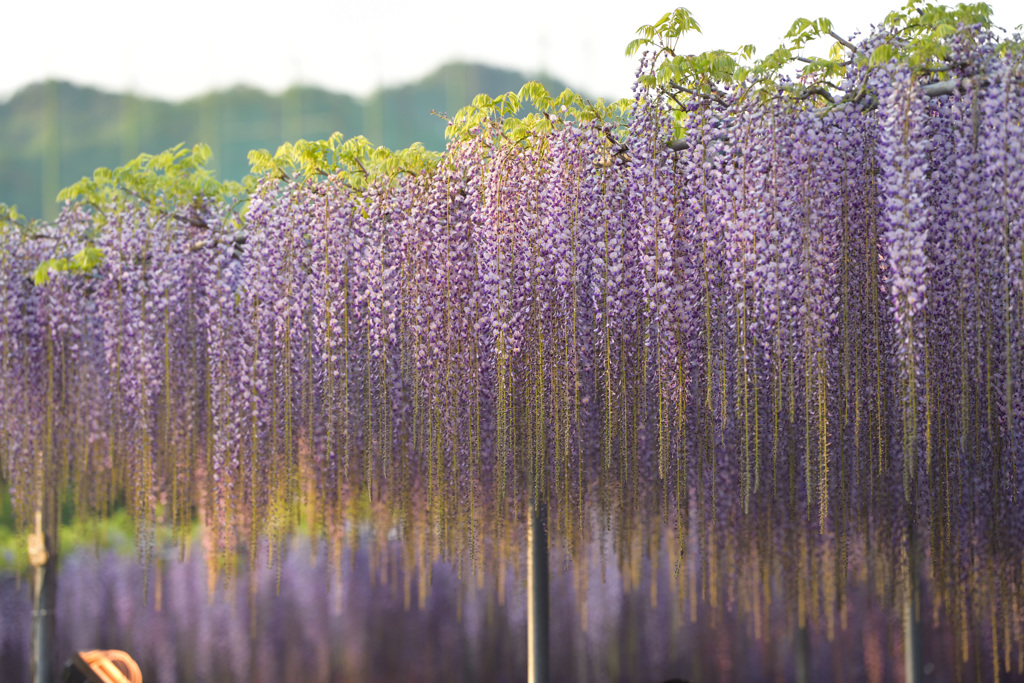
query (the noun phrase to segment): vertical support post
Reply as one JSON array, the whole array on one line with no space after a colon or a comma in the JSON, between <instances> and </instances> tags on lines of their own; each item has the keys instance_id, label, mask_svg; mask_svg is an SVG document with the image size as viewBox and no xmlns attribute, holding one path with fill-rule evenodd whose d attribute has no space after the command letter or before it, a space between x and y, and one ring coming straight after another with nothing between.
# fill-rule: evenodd
<instances>
[{"instance_id":1,"label":"vertical support post","mask_svg":"<svg viewBox=\"0 0 1024 683\"><path fill-rule=\"evenodd\" d=\"M795 681L798 683L811 683L810 646L809 629L807 625L797 627L795 635Z\"/></svg>"},{"instance_id":2,"label":"vertical support post","mask_svg":"<svg viewBox=\"0 0 1024 683\"><path fill-rule=\"evenodd\" d=\"M57 557L53 526L48 518L44 526L44 512L41 505L35 510L35 530L28 538L29 558L33 568L33 618L31 639L32 643L31 679L33 683L54 683L54 669L56 582Z\"/></svg>"},{"instance_id":3,"label":"vertical support post","mask_svg":"<svg viewBox=\"0 0 1024 683\"><path fill-rule=\"evenodd\" d=\"M547 505L535 491L530 490L530 505L527 555L528 571L527 583L528 601L528 683L549 683L549 599L548 576Z\"/></svg>"},{"instance_id":4,"label":"vertical support post","mask_svg":"<svg viewBox=\"0 0 1024 683\"><path fill-rule=\"evenodd\" d=\"M923 671L921 647L921 630L919 617L920 607L920 582L917 564L917 556L918 552L916 535L911 521L908 537L908 553L903 601L903 623L905 678L906 683L919 683Z\"/></svg>"},{"instance_id":5,"label":"vertical support post","mask_svg":"<svg viewBox=\"0 0 1024 683\"><path fill-rule=\"evenodd\" d=\"M55 648L55 618L59 517L57 496L46 491L43 452L38 450L36 461L36 505L34 515L34 530L28 537L28 554L30 563L33 567L33 618L31 638L31 683L54 683Z\"/></svg>"}]
</instances>

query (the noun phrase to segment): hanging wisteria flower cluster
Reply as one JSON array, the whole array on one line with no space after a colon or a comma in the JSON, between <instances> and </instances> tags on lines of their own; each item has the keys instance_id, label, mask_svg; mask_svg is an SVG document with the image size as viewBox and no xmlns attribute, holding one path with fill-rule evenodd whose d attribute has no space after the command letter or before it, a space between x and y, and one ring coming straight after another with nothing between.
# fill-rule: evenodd
<instances>
[{"instance_id":1,"label":"hanging wisteria flower cluster","mask_svg":"<svg viewBox=\"0 0 1024 683\"><path fill-rule=\"evenodd\" d=\"M742 529L749 514L765 518L756 535L809 525L844 540L854 528L901 545L923 537L954 588L977 555L1019 558L1024 552L1024 208L1024 62L981 25L962 27L944 41L955 65L937 88L899 60L850 67L843 85L859 96L818 108L814 92L782 79L768 89L754 79L667 100L648 78L658 58L646 55L628 116L523 88L541 112L515 120L519 97L480 98L451 123L453 141L444 155L397 155L335 140L291 146L291 166L257 153L253 162L263 173L240 216L228 200L197 191L185 202L166 189L102 195L111 172L96 177L91 204L69 203L55 224L29 231L7 220L0 227L0 465L23 517L36 504L38 491L73 489L77 509L102 513L124 497L145 539L158 517L185 529L198 510L223 549L281 539L302 517L321 530L339 526L351 505L379 505L425 521L446 552L473 554L491 532L520 521L528 497L548 502L551 528L573 548L585 537L586 505L599 505L609 524L624 525L653 510L685 532L697 516L703 553L717 541L704 528ZM991 579L1011 591L1022 586L1019 563ZM877 32L850 49L875 54L891 43Z\"/></svg>"}]
</instances>

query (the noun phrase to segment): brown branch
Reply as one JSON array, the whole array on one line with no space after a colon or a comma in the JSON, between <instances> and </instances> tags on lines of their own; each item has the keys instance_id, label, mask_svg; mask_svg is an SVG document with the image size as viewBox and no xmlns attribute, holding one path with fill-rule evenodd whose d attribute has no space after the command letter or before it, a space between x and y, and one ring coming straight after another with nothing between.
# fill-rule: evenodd
<instances>
[{"instance_id":1,"label":"brown branch","mask_svg":"<svg viewBox=\"0 0 1024 683\"><path fill-rule=\"evenodd\" d=\"M805 89L797 98L801 100L808 99L816 95L823 98L831 104L835 104L835 100L831 94L825 88L818 86L813 86Z\"/></svg>"},{"instance_id":2,"label":"brown branch","mask_svg":"<svg viewBox=\"0 0 1024 683\"><path fill-rule=\"evenodd\" d=\"M961 79L953 79L931 83L921 86L924 94L930 97L937 97L949 95L959 92L965 92L973 86L983 88L989 86L989 81L985 79L972 80L969 76Z\"/></svg>"},{"instance_id":3,"label":"brown branch","mask_svg":"<svg viewBox=\"0 0 1024 683\"><path fill-rule=\"evenodd\" d=\"M793 59L800 62L812 65L823 64L833 64L839 66L849 66L853 64L853 60L848 60L841 62L833 62L832 60L824 59L814 59L801 56L792 57Z\"/></svg>"},{"instance_id":4,"label":"brown branch","mask_svg":"<svg viewBox=\"0 0 1024 683\"><path fill-rule=\"evenodd\" d=\"M957 90L960 84L959 80L946 80L932 83L922 86L922 90L924 94L930 97L936 97L954 94Z\"/></svg>"},{"instance_id":5,"label":"brown branch","mask_svg":"<svg viewBox=\"0 0 1024 683\"><path fill-rule=\"evenodd\" d=\"M170 217L178 220L194 227L202 229L209 229L211 226L201 219L188 216L178 213L172 213L158 207L154 207L157 211L161 211Z\"/></svg>"},{"instance_id":6,"label":"brown branch","mask_svg":"<svg viewBox=\"0 0 1024 683\"><path fill-rule=\"evenodd\" d=\"M724 108L728 108L728 105L722 97L715 93L706 93L694 90L675 83L669 84L676 90L693 96L708 99L718 104Z\"/></svg>"},{"instance_id":7,"label":"brown branch","mask_svg":"<svg viewBox=\"0 0 1024 683\"><path fill-rule=\"evenodd\" d=\"M827 33L837 41L852 52L857 54L858 50L858 47L849 41L843 38L837 34L832 30L828 30Z\"/></svg>"},{"instance_id":8,"label":"brown branch","mask_svg":"<svg viewBox=\"0 0 1024 683\"><path fill-rule=\"evenodd\" d=\"M236 249L244 245L247 241L247 235L244 233L238 233L232 236L221 238L213 238L197 241L188 246L188 251L191 253L207 248L222 245L226 245L230 244L234 245Z\"/></svg>"}]
</instances>

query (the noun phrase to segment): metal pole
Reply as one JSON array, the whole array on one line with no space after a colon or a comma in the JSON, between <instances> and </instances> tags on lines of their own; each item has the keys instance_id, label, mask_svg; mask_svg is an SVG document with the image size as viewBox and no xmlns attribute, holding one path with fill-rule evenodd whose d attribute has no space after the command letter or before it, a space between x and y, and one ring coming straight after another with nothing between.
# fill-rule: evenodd
<instances>
[{"instance_id":1,"label":"metal pole","mask_svg":"<svg viewBox=\"0 0 1024 683\"><path fill-rule=\"evenodd\" d=\"M919 683L923 671L921 647L921 630L919 618L920 582L917 566L917 541L912 522L908 534L908 546L907 575L904 588L903 608L904 652L905 678L906 683Z\"/></svg>"},{"instance_id":2,"label":"metal pole","mask_svg":"<svg viewBox=\"0 0 1024 683\"><path fill-rule=\"evenodd\" d=\"M798 626L795 635L795 679L797 683L811 683L810 647L809 630L807 625L802 626Z\"/></svg>"},{"instance_id":3,"label":"metal pole","mask_svg":"<svg viewBox=\"0 0 1024 683\"><path fill-rule=\"evenodd\" d=\"M531 490L527 556L528 568L527 588L528 599L528 683L549 683L549 599L548 576L547 513L546 505L535 492Z\"/></svg>"},{"instance_id":4,"label":"metal pole","mask_svg":"<svg viewBox=\"0 0 1024 683\"><path fill-rule=\"evenodd\" d=\"M35 529L28 539L28 549L30 562L33 566L33 609L31 677L32 683L54 683L55 606L56 601L57 557L53 525L50 518L44 526L44 505L39 505L35 512Z\"/></svg>"}]
</instances>

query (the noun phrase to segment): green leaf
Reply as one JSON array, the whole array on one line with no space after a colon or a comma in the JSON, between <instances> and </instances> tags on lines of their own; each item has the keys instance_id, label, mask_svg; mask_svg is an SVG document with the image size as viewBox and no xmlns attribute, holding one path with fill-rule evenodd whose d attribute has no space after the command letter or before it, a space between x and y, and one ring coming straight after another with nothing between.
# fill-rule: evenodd
<instances>
[{"instance_id":1,"label":"green leaf","mask_svg":"<svg viewBox=\"0 0 1024 683\"><path fill-rule=\"evenodd\" d=\"M48 260L39 264L34 271L32 279L35 286L40 286L46 284L49 280L50 261Z\"/></svg>"},{"instance_id":2,"label":"green leaf","mask_svg":"<svg viewBox=\"0 0 1024 683\"><path fill-rule=\"evenodd\" d=\"M104 256L102 250L93 246L86 246L76 254L72 258L68 269L83 272L89 271L102 263Z\"/></svg>"},{"instance_id":3,"label":"green leaf","mask_svg":"<svg viewBox=\"0 0 1024 683\"><path fill-rule=\"evenodd\" d=\"M50 271L59 272L64 272L68 270L68 261L64 258L50 259L44 261L37 266L33 273L33 283L37 286L48 284L50 277Z\"/></svg>"},{"instance_id":4,"label":"green leaf","mask_svg":"<svg viewBox=\"0 0 1024 683\"><path fill-rule=\"evenodd\" d=\"M194 144L192 151L192 159L195 164L199 166L205 165L212 157L212 150L208 144L203 143Z\"/></svg>"},{"instance_id":5,"label":"green leaf","mask_svg":"<svg viewBox=\"0 0 1024 683\"><path fill-rule=\"evenodd\" d=\"M9 205L0 202L0 222L19 223L24 219L24 216L19 213L16 205Z\"/></svg>"},{"instance_id":6,"label":"green leaf","mask_svg":"<svg viewBox=\"0 0 1024 683\"><path fill-rule=\"evenodd\" d=\"M811 25L810 21L804 18L798 18L794 22L789 30L784 37L789 38L795 38L799 36Z\"/></svg>"},{"instance_id":7,"label":"green leaf","mask_svg":"<svg viewBox=\"0 0 1024 683\"><path fill-rule=\"evenodd\" d=\"M629 57L633 56L642 46L650 44L650 40L643 38L637 38L628 43L625 50L625 55Z\"/></svg>"},{"instance_id":8,"label":"green leaf","mask_svg":"<svg viewBox=\"0 0 1024 683\"><path fill-rule=\"evenodd\" d=\"M475 96L472 102L473 106L481 109L494 107L494 101L490 96L481 93Z\"/></svg>"},{"instance_id":9,"label":"green leaf","mask_svg":"<svg viewBox=\"0 0 1024 683\"><path fill-rule=\"evenodd\" d=\"M891 44L887 43L883 43L873 50L869 59L869 64L872 66L878 66L886 63L895 57L895 50Z\"/></svg>"}]
</instances>

